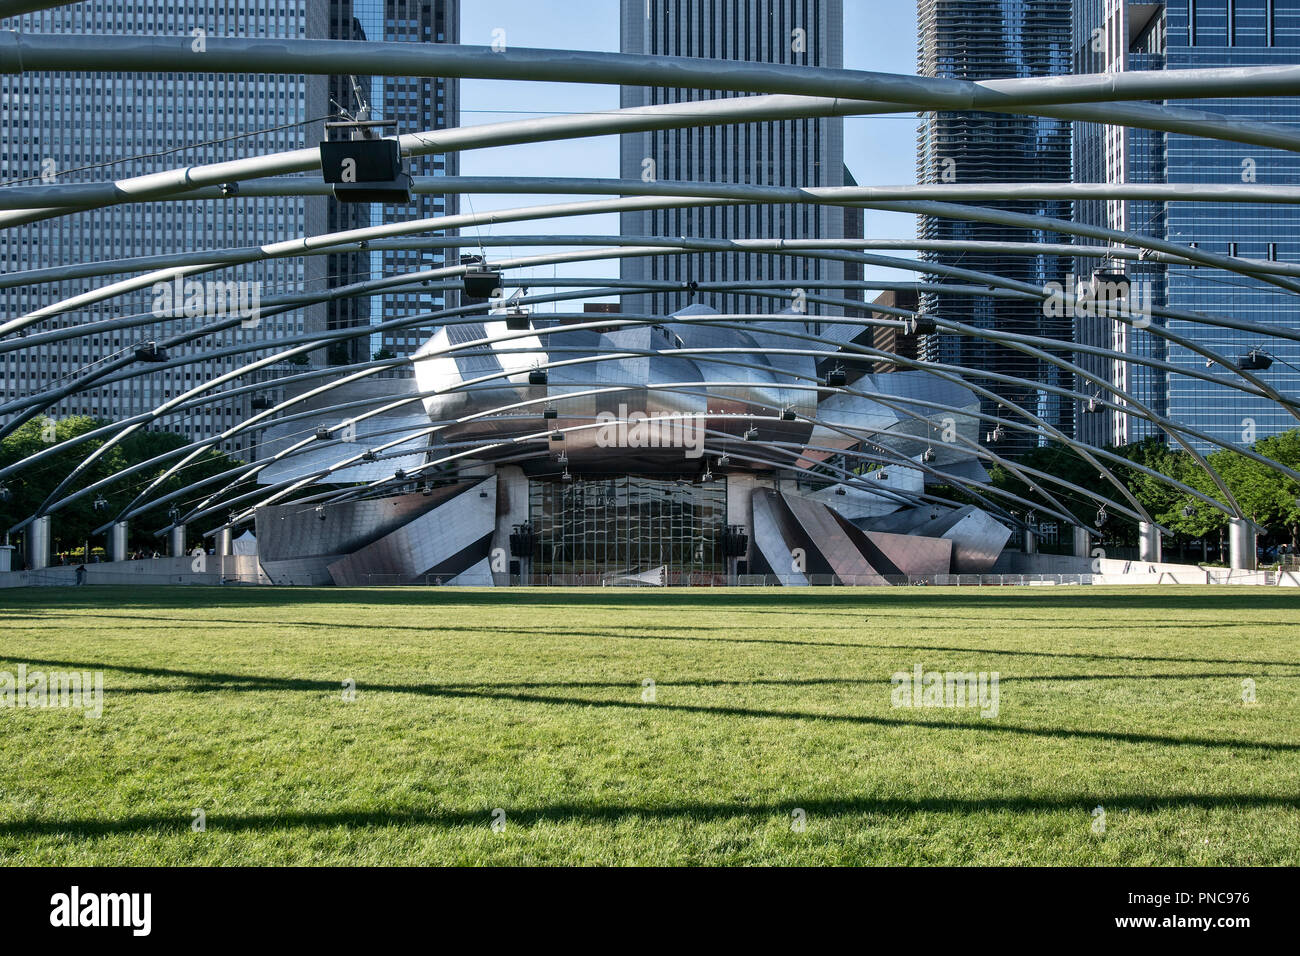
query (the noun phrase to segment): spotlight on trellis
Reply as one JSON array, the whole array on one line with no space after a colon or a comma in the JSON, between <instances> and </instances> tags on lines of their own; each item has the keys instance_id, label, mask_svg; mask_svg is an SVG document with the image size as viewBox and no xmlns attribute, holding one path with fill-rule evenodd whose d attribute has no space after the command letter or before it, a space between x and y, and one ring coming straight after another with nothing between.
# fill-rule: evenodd
<instances>
[{"instance_id":1,"label":"spotlight on trellis","mask_svg":"<svg viewBox=\"0 0 1300 956\"><path fill-rule=\"evenodd\" d=\"M1274 360L1269 354L1259 349L1252 349L1246 354L1236 358L1235 365L1238 370L1245 371L1265 371L1271 368Z\"/></svg>"},{"instance_id":2,"label":"spotlight on trellis","mask_svg":"<svg viewBox=\"0 0 1300 956\"><path fill-rule=\"evenodd\" d=\"M499 296L501 291L502 277L501 272L489 270L485 263L476 268L469 270L463 275L463 291L465 296L472 299L489 299Z\"/></svg>"},{"instance_id":3,"label":"spotlight on trellis","mask_svg":"<svg viewBox=\"0 0 1300 956\"><path fill-rule=\"evenodd\" d=\"M160 363L168 360L169 354L166 348L158 345L155 341L149 341L136 349L134 354L137 361L152 363Z\"/></svg>"},{"instance_id":4,"label":"spotlight on trellis","mask_svg":"<svg viewBox=\"0 0 1300 956\"><path fill-rule=\"evenodd\" d=\"M922 315L917 315L908 321L906 332L910 335L922 335L935 334L937 331L937 325L934 319L928 316Z\"/></svg>"}]
</instances>

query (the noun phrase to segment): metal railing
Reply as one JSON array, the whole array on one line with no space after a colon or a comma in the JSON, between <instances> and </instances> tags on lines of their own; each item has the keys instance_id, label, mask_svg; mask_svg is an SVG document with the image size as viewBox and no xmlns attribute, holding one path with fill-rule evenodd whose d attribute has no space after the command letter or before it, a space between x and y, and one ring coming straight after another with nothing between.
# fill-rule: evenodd
<instances>
[{"instance_id":1,"label":"metal railing","mask_svg":"<svg viewBox=\"0 0 1300 956\"><path fill-rule=\"evenodd\" d=\"M1184 573L1163 572L1148 574L1135 571L1128 573L992 573L840 576L828 575L742 575L730 583L722 575L691 573L669 574L666 587L841 587L1012 587L1134 585L1148 584L1175 585L1300 585L1300 574L1268 570L1250 571L1215 568L1206 568ZM558 575L535 575L525 580L518 575L496 573L491 575L491 586L502 587L576 588L625 587L629 585L612 584L600 574ZM367 585L374 587L428 586L487 586L489 581L456 581L453 576L424 575L413 578L405 574L376 572L368 575Z\"/></svg>"},{"instance_id":2,"label":"metal railing","mask_svg":"<svg viewBox=\"0 0 1300 956\"><path fill-rule=\"evenodd\" d=\"M829 575L742 575L729 583L724 575L699 572L668 573L664 587L873 587L1011 587L1132 585L1251 585L1300 587L1300 570L1273 569L1252 571L1217 568L1190 568L1185 571L1156 571L1148 574L1136 567L1130 572L1098 573L1015 573L839 576ZM200 573L169 559L87 565L85 585L127 586L196 585L270 585L270 580L250 561L227 560ZM630 587L599 574L521 576L497 572L471 580L453 575L410 575L399 572L372 572L366 576L366 587L417 587L466 586L578 588ZM40 587L77 585L76 568L69 566L0 574L0 588L29 586Z\"/></svg>"}]
</instances>

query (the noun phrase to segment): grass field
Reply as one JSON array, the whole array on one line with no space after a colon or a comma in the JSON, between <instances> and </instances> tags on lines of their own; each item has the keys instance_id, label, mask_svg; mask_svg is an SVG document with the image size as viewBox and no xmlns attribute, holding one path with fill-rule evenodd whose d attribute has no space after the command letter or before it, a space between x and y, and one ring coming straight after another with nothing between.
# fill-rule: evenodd
<instances>
[{"instance_id":1,"label":"grass field","mask_svg":"<svg viewBox=\"0 0 1300 956\"><path fill-rule=\"evenodd\" d=\"M0 669L104 671L103 715L95 720L73 709L0 707L0 862L7 864L823 864L1300 864L1300 594L1256 588L1105 588L627 591L85 588L0 591ZM999 710L891 707L892 673L931 670L999 672ZM1256 703L1243 702L1244 679L1255 681ZM193 830L194 810L204 811L206 831Z\"/></svg>"}]
</instances>

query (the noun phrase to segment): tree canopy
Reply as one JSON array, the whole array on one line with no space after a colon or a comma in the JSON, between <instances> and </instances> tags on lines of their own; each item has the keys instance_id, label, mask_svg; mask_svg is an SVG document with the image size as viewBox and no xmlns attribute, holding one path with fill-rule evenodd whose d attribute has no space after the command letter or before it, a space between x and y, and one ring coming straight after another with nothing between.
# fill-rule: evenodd
<instances>
[{"instance_id":1,"label":"tree canopy","mask_svg":"<svg viewBox=\"0 0 1300 956\"><path fill-rule=\"evenodd\" d=\"M1133 466L1140 466L1180 482L1217 501L1226 502L1226 497L1191 454L1153 437L1139 442L1107 449L1134 464L1110 468L1156 521L1187 540L1225 533L1229 514ZM1236 450L1221 450L1205 457L1236 499L1244 514L1277 540L1293 541L1300 532L1300 482ZM1119 492L1082 455L1067 446L1052 444L1029 451L1016 464L1043 471L1116 501ZM1300 472L1300 429L1258 440L1252 451ZM1084 526L1095 525L1097 505L1084 496L1045 482L1044 487L1062 501ZM989 469L995 485L1029 500L1043 500L1033 487L1002 466ZM1137 538L1132 522L1111 522L1105 528L1109 540L1130 544Z\"/></svg>"},{"instance_id":2,"label":"tree canopy","mask_svg":"<svg viewBox=\"0 0 1300 956\"><path fill-rule=\"evenodd\" d=\"M175 462L174 458L150 466L60 509L51 529L55 552L80 548L93 532L132 502L141 491ZM104 444L104 438L91 438L80 444L57 450L34 466L21 470L3 481L5 493L0 495L0 521L4 530L38 511L61 481ZM136 431L96 460L64 494L72 494L132 465L143 463L188 444L188 439L168 431ZM0 467L11 465L52 445L89 433L110 422L81 415L57 420L41 416L28 421L0 441ZM218 451L208 450L153 492L151 498L159 498L205 478L212 478L237 466L239 462ZM169 523L169 503L151 509L131 521L131 546L152 550L160 545L154 532ZM183 508L218 490L225 483L213 482L177 503ZM94 503L102 497L103 505L97 510Z\"/></svg>"}]
</instances>

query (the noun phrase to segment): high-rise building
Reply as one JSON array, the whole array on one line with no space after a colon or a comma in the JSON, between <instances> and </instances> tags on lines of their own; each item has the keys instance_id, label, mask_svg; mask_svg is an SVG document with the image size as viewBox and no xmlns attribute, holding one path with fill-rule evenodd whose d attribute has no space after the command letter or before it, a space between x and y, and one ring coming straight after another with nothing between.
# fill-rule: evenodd
<instances>
[{"instance_id":1,"label":"high-rise building","mask_svg":"<svg viewBox=\"0 0 1300 956\"><path fill-rule=\"evenodd\" d=\"M1071 0L918 0L918 74L971 81L1070 74ZM976 112L930 112L924 114L918 137L918 182L923 184L1001 182L1069 182L1071 169L1071 124L1051 119ZM981 338L951 334L927 335L923 350L925 359L1023 379L1032 384L1022 386L976 377L975 381L1011 404L1027 409L1070 435L1074 406L1035 384L1071 387L1074 376L1047 362ZM979 328L1059 339L1066 358L1073 333L1069 320L1050 317L1040 304L1007 298L926 293L921 300L922 311ZM982 271L1041 287L1064 280L1072 261L1065 257L991 254L956 250L923 252L923 258L938 264ZM919 237L925 240L1060 243L1062 236L1042 230L928 216L919 219ZM984 202L997 209L1069 220L1072 206L1064 200ZM1031 433L1007 430L996 450L1001 454L1024 453L1035 441ZM982 412L1005 418L1013 413L986 398Z\"/></svg>"},{"instance_id":2,"label":"high-rise building","mask_svg":"<svg viewBox=\"0 0 1300 956\"><path fill-rule=\"evenodd\" d=\"M868 329L869 343L872 348L889 353L900 358L916 360L920 357L918 346L918 336L892 324L887 326L876 326ZM919 310L919 294L911 289L893 290L882 291L871 304L897 309L915 311ZM898 371L907 368L890 359L876 359L871 370L877 373ZM894 312L873 312L872 317L897 321L898 317Z\"/></svg>"},{"instance_id":3,"label":"high-rise building","mask_svg":"<svg viewBox=\"0 0 1300 956\"><path fill-rule=\"evenodd\" d=\"M13 121L0 125L0 182L93 182L306 147L325 139L324 120L358 108L352 91L359 88L374 118L395 119L402 133L457 123L457 85L454 81L366 78L268 74L99 73L64 71L0 76L0 101ZM409 207L342 205L324 196L242 197L226 201L134 203L100 208L0 230L0 273L49 265L256 245L399 218L440 215L449 205L442 196L419 195ZM442 42L456 40L457 5L451 0L257 0L241 7L177 0L70 4L1 20L0 28L32 33L141 34L306 38L376 38ZM443 307L441 295L425 294L315 305L196 337L169 350L172 360L233 345L267 342L268 348L187 365L162 366L136 378L117 372L48 408L53 417L80 415L119 419L138 414L275 348L276 340L308 331L359 325ZM107 359L130 355L140 345L197 330L210 320L180 317L67 340L44 347L0 353L0 404L92 377ZM258 296L321 290L383 273L427 268L443 260L443 249L365 257L321 256L275 259L196 278L255 286ZM195 439L212 436L248 416L252 399L245 396L162 418L156 427ZM29 333L72 327L109 317L158 314L154 290L145 289L95 307L66 311L29 328ZM71 281L0 289L0 314L14 318L112 280ZM364 337L356 350L328 356L335 362L363 359L382 348L400 354L414 350L428 332ZM456 166L454 158L428 156L411 161L412 173L438 175ZM252 451L237 437L223 449L244 457ZM263 378L302 369L288 367L259 375Z\"/></svg>"},{"instance_id":4,"label":"high-rise building","mask_svg":"<svg viewBox=\"0 0 1300 956\"><path fill-rule=\"evenodd\" d=\"M840 68L843 63L843 0L621 0L621 51L665 57L702 57ZM844 185L842 118L810 118L796 121L768 122L623 134L621 141L622 178L810 187ZM806 205L710 206L621 213L621 232L626 236L709 238L839 238L845 236L844 209ZM622 279L680 283L724 281L779 281L797 289L806 280L843 280L843 263L774 255L712 253L622 260ZM623 108L703 100L739 95L734 92L664 88L623 87ZM623 295L623 311L634 314L668 314L691 303L688 291ZM776 311L769 299L741 293L704 296L704 303L724 313L770 313ZM810 305L809 312L838 315L843 311Z\"/></svg>"},{"instance_id":5,"label":"high-rise building","mask_svg":"<svg viewBox=\"0 0 1300 956\"><path fill-rule=\"evenodd\" d=\"M323 135L322 117L328 112L325 77L269 74L102 73L63 71L0 76L0 97L11 120L0 126L0 180L7 182L81 182L120 179L184 165L226 161L250 155L313 146ZM125 204L84 211L0 231L0 271L193 250L255 245L326 230L326 200L322 197L266 197L207 202ZM233 7L171 0L137 0L131 3L71 4L0 21L0 28L43 34L93 33L190 36L195 29L222 36L307 38L327 35L323 6L304 0L263 1L243 15ZM154 324L70 339L46 347L0 353L0 403L89 377L108 359L131 354L137 346L187 332L205 323L203 318L168 318ZM247 356L232 356L125 379L119 372L49 408L48 414L122 418L151 409L212 376L232 370L247 361ZM322 287L326 268L321 256L272 260L196 278L241 282L257 288L259 296ZM173 359L236 344L277 339L324 326L324 305L263 318L255 328L236 327L196 338L171 350ZM109 317L157 314L155 293L148 288L94 307L60 313L28 329L29 333L67 328ZM191 437L212 436L248 413L246 399L208 404L161 420L156 427ZM13 318L102 284L112 278L0 289L0 313ZM224 450L238 454L245 450L237 439Z\"/></svg>"},{"instance_id":6,"label":"high-rise building","mask_svg":"<svg viewBox=\"0 0 1300 956\"><path fill-rule=\"evenodd\" d=\"M1300 50L1300 0L1170 0L1164 3L1138 3L1127 0L1074 0L1074 31L1078 73L1295 64ZM1300 156L1285 151L1185 135L1076 123L1075 177L1080 181L1119 183L1294 183L1300 176ZM1300 207L1241 203L1117 201L1077 204L1079 220L1156 237L1215 254L1263 260L1300 261ZM1294 427L1295 419L1273 401L1183 375L1154 370L1120 360L1102 361L1080 354L1079 363L1160 414L1203 431L1224 442L1241 443ZM1293 295L1257 281L1211 268L1112 261L1106 270L1122 269L1146 301L1175 310L1224 315L1269 326L1296 328L1300 315ZM1235 358L1261 346L1282 360L1261 374L1284 395L1300 390L1300 373L1286 364L1300 365L1300 349L1293 343L1185 320L1153 318L1151 323ZM1206 372L1204 357L1114 318L1100 317L1078 322L1079 341ZM1247 121L1300 123L1300 98L1238 98L1179 101L1179 105ZM1082 413L1080 436L1092 442L1121 444L1164 433L1148 422L1117 411ZM1096 260L1081 260L1075 270L1085 279L1098 265ZM1228 378L1236 372L1217 365L1207 371Z\"/></svg>"},{"instance_id":7,"label":"high-rise building","mask_svg":"<svg viewBox=\"0 0 1300 956\"><path fill-rule=\"evenodd\" d=\"M354 117L396 123L382 132L386 135L447 128L459 125L459 84L456 79L419 77L361 77L339 76L330 78L331 105ZM459 0L329 0L330 35L343 39L421 43L459 43ZM342 285L367 278L438 268L459 261L456 248L387 250L330 257L329 284ZM355 327L438 310L454 305L440 289L354 299L330 304L330 328ZM429 218L456 214L458 206L456 195L413 194L411 203L399 206L330 204L330 229L341 230L402 219ZM372 334L335 348L329 358L335 364L367 360L375 354L411 356L432 335L432 325ZM458 176L458 152L407 157L407 171L416 176ZM444 236L446 232L430 232L425 238Z\"/></svg>"}]
</instances>

